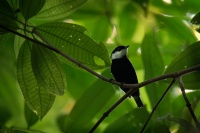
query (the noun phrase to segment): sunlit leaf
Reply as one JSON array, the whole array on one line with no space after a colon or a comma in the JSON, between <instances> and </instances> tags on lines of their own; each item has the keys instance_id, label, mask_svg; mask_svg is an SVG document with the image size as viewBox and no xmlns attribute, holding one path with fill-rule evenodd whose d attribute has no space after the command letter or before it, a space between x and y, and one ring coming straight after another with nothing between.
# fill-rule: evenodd
<instances>
[{"instance_id":1,"label":"sunlit leaf","mask_svg":"<svg viewBox=\"0 0 200 133\"><path fill-rule=\"evenodd\" d=\"M200 51L199 53L200 47L200 42L195 42L195 43L186 48L186 49L176 56L173 61L169 65L166 70L165 73L168 73L182 70L187 68L193 66L200 64ZM200 89L200 81L199 83L200 72L194 72L194 73L186 75L183 78L184 86L188 89Z\"/></svg>"},{"instance_id":2,"label":"sunlit leaf","mask_svg":"<svg viewBox=\"0 0 200 133\"><path fill-rule=\"evenodd\" d=\"M52 45L53 45L57 48L81 63L93 69L99 69L104 68L110 65L110 61L108 53L105 46L101 43L98 44L87 35L85 33L86 29L85 28L78 25L66 23L59 22L57 23L49 23L38 26L34 29L34 32L39 36L47 41ZM62 60L67 61L65 58L64 58L60 56ZM100 63L97 61L101 61Z\"/></svg>"},{"instance_id":3,"label":"sunlit leaf","mask_svg":"<svg viewBox=\"0 0 200 133\"><path fill-rule=\"evenodd\" d=\"M143 64L144 64L145 76L145 80L158 76L162 74L164 70L164 65L162 57L160 51L158 47L158 42L156 42L157 33L147 33L143 41L141 48ZM159 83L155 83L145 86L145 87L151 103L151 106L154 107L162 95L167 86L162 84L161 82L157 82ZM163 112L163 109L160 108L165 108L165 112L166 111L170 108L169 107L168 97L164 97L167 102L161 106L159 107L157 112Z\"/></svg>"},{"instance_id":4,"label":"sunlit leaf","mask_svg":"<svg viewBox=\"0 0 200 133\"><path fill-rule=\"evenodd\" d=\"M36 19L40 21L49 21L61 19L65 18L70 14L73 12L88 0L47 0L44 6L40 12L33 18Z\"/></svg>"},{"instance_id":5,"label":"sunlit leaf","mask_svg":"<svg viewBox=\"0 0 200 133\"><path fill-rule=\"evenodd\" d=\"M47 0L19 0L19 7L25 19L27 20L35 15L41 10L44 5L46 1Z\"/></svg>"},{"instance_id":6,"label":"sunlit leaf","mask_svg":"<svg viewBox=\"0 0 200 133\"><path fill-rule=\"evenodd\" d=\"M131 111L127 113L121 117L120 117L113 122L114 123L109 124L109 126L105 129L104 133L113 133L111 132L120 133L137 132L139 132L142 128L142 127L144 124L149 114L147 110L144 108L142 109L134 109Z\"/></svg>"},{"instance_id":7,"label":"sunlit leaf","mask_svg":"<svg viewBox=\"0 0 200 133\"><path fill-rule=\"evenodd\" d=\"M31 62L31 51L32 43L28 41L25 41L22 46L19 52L17 63L17 79L24 97L27 104L31 109L33 111L42 119L47 112L48 112L52 105L54 101L55 97L54 95L50 94L47 92L45 87L38 83L33 72Z\"/></svg>"},{"instance_id":8,"label":"sunlit leaf","mask_svg":"<svg viewBox=\"0 0 200 133\"><path fill-rule=\"evenodd\" d=\"M29 128L36 123L39 119L37 115L26 105L28 104L24 104L24 111L25 117L28 127Z\"/></svg>"},{"instance_id":9,"label":"sunlit leaf","mask_svg":"<svg viewBox=\"0 0 200 133\"><path fill-rule=\"evenodd\" d=\"M66 78L62 67L60 62L57 58L55 54L51 51L41 46L34 45L32 49L32 53L31 57L32 59L32 63L33 71L37 80L39 84L44 86L47 90L49 92L53 94L62 95L64 94L66 87Z\"/></svg>"}]
</instances>

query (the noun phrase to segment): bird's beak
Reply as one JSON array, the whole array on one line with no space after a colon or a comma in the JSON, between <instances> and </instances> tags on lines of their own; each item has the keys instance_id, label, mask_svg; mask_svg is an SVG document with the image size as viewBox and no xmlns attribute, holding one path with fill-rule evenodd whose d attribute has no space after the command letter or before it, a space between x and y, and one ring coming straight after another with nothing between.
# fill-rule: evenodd
<instances>
[{"instance_id":1,"label":"bird's beak","mask_svg":"<svg viewBox=\"0 0 200 133\"><path fill-rule=\"evenodd\" d=\"M128 44L125 48L127 49L129 46Z\"/></svg>"}]
</instances>

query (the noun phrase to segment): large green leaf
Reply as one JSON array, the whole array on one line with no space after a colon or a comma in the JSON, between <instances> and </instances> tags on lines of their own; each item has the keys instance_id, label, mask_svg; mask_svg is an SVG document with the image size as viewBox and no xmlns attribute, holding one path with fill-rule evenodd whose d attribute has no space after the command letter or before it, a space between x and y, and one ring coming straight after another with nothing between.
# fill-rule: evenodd
<instances>
[{"instance_id":1,"label":"large green leaf","mask_svg":"<svg viewBox=\"0 0 200 133\"><path fill-rule=\"evenodd\" d=\"M157 37L156 33L147 33L144 39L141 47L143 64L144 64L145 76L145 80L158 76L162 74L164 70L164 65L162 57L159 49L158 48L158 43L156 39ZM161 82L156 82L158 83L155 83L145 86L152 108L154 107L162 95L167 86ZM167 102L158 108L157 112L162 113L160 112L164 113L163 110L166 111L170 108L169 107L168 97L164 97Z\"/></svg>"},{"instance_id":2,"label":"large green leaf","mask_svg":"<svg viewBox=\"0 0 200 133\"><path fill-rule=\"evenodd\" d=\"M112 88L111 84L106 83L103 81L98 79L98 80L91 85L88 89L86 89L82 96L78 99L74 107L70 113L69 115L65 116L65 118L62 118L63 123L60 123L63 131L64 132L88 132L89 130L92 126L91 124L93 124L92 121L95 117L100 111L115 94L115 92ZM106 70L103 74L104 75L110 75L110 71Z\"/></svg>"},{"instance_id":3,"label":"large green leaf","mask_svg":"<svg viewBox=\"0 0 200 133\"><path fill-rule=\"evenodd\" d=\"M31 51L32 43L28 41L25 41L22 46L19 52L17 63L17 74L18 82L19 84L24 97L27 104L31 109L32 110L42 119L47 112L48 112L52 105L54 101L55 97L54 95L48 93L46 89L43 85L39 84L34 75L31 63Z\"/></svg>"},{"instance_id":4,"label":"large green leaf","mask_svg":"<svg viewBox=\"0 0 200 133\"><path fill-rule=\"evenodd\" d=\"M149 114L147 110L145 109L147 108L144 108L140 109L133 109L133 110L129 112L117 119L112 123L108 125L108 126L104 132L107 133L122 133L135 132L139 132L142 128L142 127L146 120Z\"/></svg>"},{"instance_id":5,"label":"large green leaf","mask_svg":"<svg viewBox=\"0 0 200 133\"><path fill-rule=\"evenodd\" d=\"M0 4L1 2L0 7L0 25L2 25L8 28L14 29L12 30L18 29L18 27L14 20L16 19L15 15L11 7L7 1L8 0L0 0ZM7 32L9 31L3 30L5 29L0 28L0 34Z\"/></svg>"},{"instance_id":6,"label":"large green leaf","mask_svg":"<svg viewBox=\"0 0 200 133\"><path fill-rule=\"evenodd\" d=\"M33 45L31 56L32 62L33 71L37 80L39 84L44 86L44 88L46 88L49 93L60 95L63 95L65 91L66 87L66 79L63 68L62 67L60 62L52 51L45 48L36 44L37 45Z\"/></svg>"},{"instance_id":7,"label":"large green leaf","mask_svg":"<svg viewBox=\"0 0 200 133\"><path fill-rule=\"evenodd\" d=\"M19 7L25 19L27 20L35 15L41 10L44 5L46 1L47 0L19 0Z\"/></svg>"},{"instance_id":8,"label":"large green leaf","mask_svg":"<svg viewBox=\"0 0 200 133\"><path fill-rule=\"evenodd\" d=\"M63 19L65 18L70 14L76 10L83 4L88 0L47 0L44 6L40 12L33 18L36 19L40 21L50 21L54 20Z\"/></svg>"},{"instance_id":9,"label":"large green leaf","mask_svg":"<svg viewBox=\"0 0 200 133\"><path fill-rule=\"evenodd\" d=\"M195 42L195 43L186 48L186 49L176 56L172 62L170 63L165 72L165 74L168 73L182 70L195 65L200 64L200 42ZM200 81L199 83L200 72L194 72L194 73L186 75L183 78L183 80L185 88L190 89L200 89Z\"/></svg>"},{"instance_id":10,"label":"large green leaf","mask_svg":"<svg viewBox=\"0 0 200 133\"><path fill-rule=\"evenodd\" d=\"M85 28L78 25L60 22L55 22L53 23L49 23L38 26L34 29L34 32L40 37L47 41L51 44L55 46L57 48L81 63L93 69L99 69L104 68L110 65L110 61L108 53L106 47L101 43L97 43L84 33L86 30ZM64 61L68 61L66 59L60 56Z\"/></svg>"},{"instance_id":11,"label":"large green leaf","mask_svg":"<svg viewBox=\"0 0 200 133\"><path fill-rule=\"evenodd\" d=\"M4 34L0 35L0 51L1 51L6 43L8 34Z\"/></svg>"},{"instance_id":12,"label":"large green leaf","mask_svg":"<svg viewBox=\"0 0 200 133\"><path fill-rule=\"evenodd\" d=\"M28 129L36 123L39 119L37 115L28 107L26 103L24 105L24 111L25 117L28 127Z\"/></svg>"}]
</instances>

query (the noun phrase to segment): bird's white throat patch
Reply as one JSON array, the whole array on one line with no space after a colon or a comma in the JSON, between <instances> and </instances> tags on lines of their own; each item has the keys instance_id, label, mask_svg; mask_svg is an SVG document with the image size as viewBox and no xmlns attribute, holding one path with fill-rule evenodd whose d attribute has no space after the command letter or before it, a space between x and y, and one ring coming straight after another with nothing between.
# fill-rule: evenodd
<instances>
[{"instance_id":1,"label":"bird's white throat patch","mask_svg":"<svg viewBox=\"0 0 200 133\"><path fill-rule=\"evenodd\" d=\"M127 55L128 51L128 49L122 49L121 51L117 51L113 53L112 52L111 59L114 60L115 59L119 59Z\"/></svg>"}]
</instances>

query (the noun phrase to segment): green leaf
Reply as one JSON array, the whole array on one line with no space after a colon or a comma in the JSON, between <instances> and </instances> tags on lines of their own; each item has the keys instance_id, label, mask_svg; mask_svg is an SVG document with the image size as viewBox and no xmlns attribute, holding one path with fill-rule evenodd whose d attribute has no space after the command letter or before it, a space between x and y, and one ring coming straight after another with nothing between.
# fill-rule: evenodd
<instances>
[{"instance_id":1,"label":"green leaf","mask_svg":"<svg viewBox=\"0 0 200 133\"><path fill-rule=\"evenodd\" d=\"M46 1L47 0L19 0L19 7L25 19L27 20L35 15L41 10L44 5Z\"/></svg>"},{"instance_id":2,"label":"green leaf","mask_svg":"<svg viewBox=\"0 0 200 133\"><path fill-rule=\"evenodd\" d=\"M37 115L28 107L26 103L24 105L24 112L26 121L28 125L28 129L32 126L39 120Z\"/></svg>"},{"instance_id":3,"label":"green leaf","mask_svg":"<svg viewBox=\"0 0 200 133\"><path fill-rule=\"evenodd\" d=\"M40 12L33 18L40 21L51 21L60 19L64 19L65 18L76 10L83 4L88 0L47 0L44 6Z\"/></svg>"},{"instance_id":4,"label":"green leaf","mask_svg":"<svg viewBox=\"0 0 200 133\"><path fill-rule=\"evenodd\" d=\"M85 33L86 29L85 28L78 25L60 22L55 22L53 23L49 23L38 26L34 29L34 32L41 38L45 38L46 41L53 45L60 50L76 60L92 69L101 69L110 66L110 61L108 53L106 47L101 43L98 44L87 35ZM62 60L66 61L66 59L60 56L59 56ZM67 62L72 64L72 63L67 60Z\"/></svg>"},{"instance_id":5,"label":"green leaf","mask_svg":"<svg viewBox=\"0 0 200 133\"><path fill-rule=\"evenodd\" d=\"M187 133L197 133L197 131L191 123L191 122L185 120L180 118L172 117L167 120L175 122L179 124L180 124L181 128L182 126L186 132Z\"/></svg>"},{"instance_id":6,"label":"green leaf","mask_svg":"<svg viewBox=\"0 0 200 133\"><path fill-rule=\"evenodd\" d=\"M110 84L106 83L103 81L98 79L98 80L91 85L88 89L86 89L82 96L78 99L74 107L70 113L69 115L68 115L64 118L62 118L63 123L59 126L62 127L62 132L83 132L83 130L86 132L88 132L92 125L90 124L93 124L92 121L95 117L100 111L115 94L115 92ZM110 74L110 70L109 72L107 68L106 72L105 70L102 75L106 75Z\"/></svg>"},{"instance_id":7,"label":"green leaf","mask_svg":"<svg viewBox=\"0 0 200 133\"><path fill-rule=\"evenodd\" d=\"M28 131L23 131L13 128L2 128L4 129L0 129L0 133L28 133Z\"/></svg>"},{"instance_id":8,"label":"green leaf","mask_svg":"<svg viewBox=\"0 0 200 133\"><path fill-rule=\"evenodd\" d=\"M161 117L159 120L159 117L156 121L155 123L154 121L154 126L151 127L153 127L152 130L153 133L162 133L160 132L165 133L171 133L169 127L166 125L165 120L169 119L164 116L164 118Z\"/></svg>"},{"instance_id":9,"label":"green leaf","mask_svg":"<svg viewBox=\"0 0 200 133\"><path fill-rule=\"evenodd\" d=\"M199 12L191 19L191 23L194 24L199 25L200 23L200 12Z\"/></svg>"},{"instance_id":10,"label":"green leaf","mask_svg":"<svg viewBox=\"0 0 200 133\"><path fill-rule=\"evenodd\" d=\"M0 7L0 25L4 26L5 27L13 29L13 30L18 29L18 25L16 24L14 20L16 19L15 15L12 9L7 1L8 0L0 0L0 4L1 2ZM5 29L0 28L0 34L8 32L9 31L3 30Z\"/></svg>"},{"instance_id":11,"label":"green leaf","mask_svg":"<svg viewBox=\"0 0 200 133\"><path fill-rule=\"evenodd\" d=\"M156 39L157 38L157 34L154 32L152 33L147 33L143 41L141 48L143 64L144 64L145 76L145 80L147 80L151 78L153 78L162 74L164 70L164 65L162 57L159 49L158 48L158 43ZM156 82L158 83L155 83L145 86L152 108L154 107L162 95L167 86L161 82ZM160 107L162 108L158 108L157 112L162 113L160 112L168 111L169 107L168 97L164 97L167 102L161 106Z\"/></svg>"},{"instance_id":12,"label":"green leaf","mask_svg":"<svg viewBox=\"0 0 200 133\"><path fill-rule=\"evenodd\" d=\"M170 63L165 72L165 74L186 69L187 68L200 64L200 51L199 53L200 47L200 42L195 42L195 43L186 48L186 49L177 55L171 63ZM200 89L200 81L199 83L200 72L194 72L194 73L186 75L183 78L183 80L185 88L190 89Z\"/></svg>"},{"instance_id":13,"label":"green leaf","mask_svg":"<svg viewBox=\"0 0 200 133\"><path fill-rule=\"evenodd\" d=\"M31 49L32 43L28 41L25 41L22 46L19 52L17 63L17 79L26 102L29 107L34 112L42 119L47 112L48 112L52 105L54 101L55 97L54 95L48 93L44 87L43 85L39 84L34 75L31 63Z\"/></svg>"},{"instance_id":14,"label":"green leaf","mask_svg":"<svg viewBox=\"0 0 200 133\"><path fill-rule=\"evenodd\" d=\"M0 36L0 50L1 52L3 48L6 43L8 34L3 34L1 35Z\"/></svg>"},{"instance_id":15,"label":"green leaf","mask_svg":"<svg viewBox=\"0 0 200 133\"><path fill-rule=\"evenodd\" d=\"M16 12L16 11L19 7L19 0L7 0L10 5L15 12Z\"/></svg>"},{"instance_id":16,"label":"green leaf","mask_svg":"<svg viewBox=\"0 0 200 133\"><path fill-rule=\"evenodd\" d=\"M105 129L104 133L123 133L134 132L132 131L136 132L139 132L142 128L142 127L144 124L149 114L147 110L145 109L147 108L144 108L140 109L134 109L117 119L112 123L108 125L109 126ZM123 111L122 113L124 113Z\"/></svg>"},{"instance_id":17,"label":"green leaf","mask_svg":"<svg viewBox=\"0 0 200 133\"><path fill-rule=\"evenodd\" d=\"M37 80L38 83L46 88L49 93L59 95L63 95L65 91L66 87L66 79L63 68L62 67L60 62L52 51L45 48L36 44L34 44L32 50L31 55L33 71Z\"/></svg>"}]
</instances>

